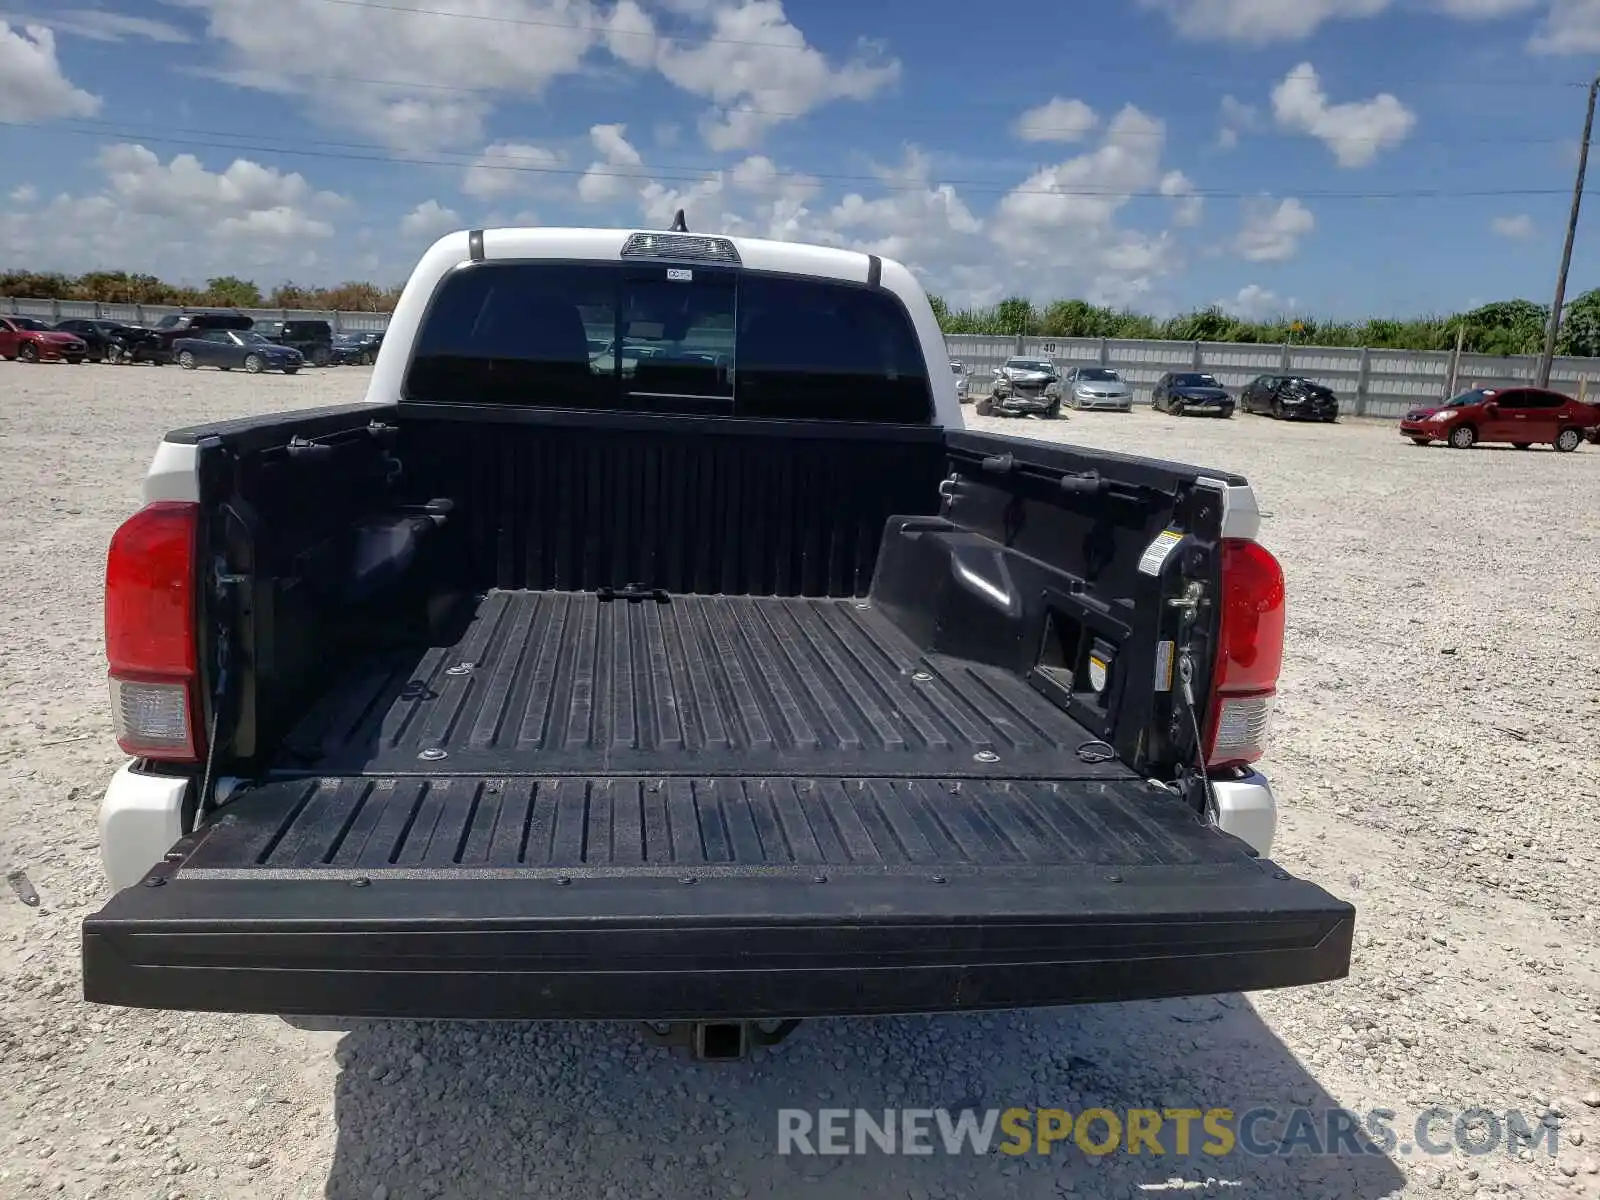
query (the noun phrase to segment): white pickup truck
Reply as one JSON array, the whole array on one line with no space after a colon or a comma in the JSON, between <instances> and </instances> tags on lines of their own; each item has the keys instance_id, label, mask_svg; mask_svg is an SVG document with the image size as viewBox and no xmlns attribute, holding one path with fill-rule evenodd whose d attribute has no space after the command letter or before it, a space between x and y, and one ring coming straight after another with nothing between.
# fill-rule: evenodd
<instances>
[{"instance_id":1,"label":"white pickup truck","mask_svg":"<svg viewBox=\"0 0 1600 1200\"><path fill-rule=\"evenodd\" d=\"M673 232L508 228L451 234L428 250L403 293L362 404L211 424L167 433L145 483L146 504L115 533L107 565L106 636L117 737L131 759L106 792L100 821L112 899L82 927L86 998L115 1005L349 1018L607 1018L692 1023L717 1048L742 1045L724 1032L763 1019L1064 1004L1300 985L1347 973L1354 911L1270 862L1274 797L1257 771L1282 653L1285 589L1246 481L1230 473L965 430L939 326L921 287L901 264L840 249Z\"/></svg>"}]
</instances>

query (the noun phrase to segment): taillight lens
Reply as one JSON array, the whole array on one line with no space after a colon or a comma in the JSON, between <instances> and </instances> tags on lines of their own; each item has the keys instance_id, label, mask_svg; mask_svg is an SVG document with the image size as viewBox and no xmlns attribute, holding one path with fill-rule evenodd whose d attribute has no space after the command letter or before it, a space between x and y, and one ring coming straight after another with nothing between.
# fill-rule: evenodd
<instances>
[{"instance_id":1,"label":"taillight lens","mask_svg":"<svg viewBox=\"0 0 1600 1200\"><path fill-rule=\"evenodd\" d=\"M198 762L203 752L199 719L195 590L198 505L182 502L157 502L146 506L120 526L113 536L107 560L105 596L105 639L110 672L113 715L118 743L128 754L176 762Z\"/></svg>"},{"instance_id":2,"label":"taillight lens","mask_svg":"<svg viewBox=\"0 0 1600 1200\"><path fill-rule=\"evenodd\" d=\"M1259 759L1264 751L1273 698L1281 670L1285 623L1285 588L1281 566L1272 554L1253 541L1229 539L1222 543L1222 597L1218 652L1213 672L1205 751L1207 766L1214 768L1245 765Z\"/></svg>"}]
</instances>

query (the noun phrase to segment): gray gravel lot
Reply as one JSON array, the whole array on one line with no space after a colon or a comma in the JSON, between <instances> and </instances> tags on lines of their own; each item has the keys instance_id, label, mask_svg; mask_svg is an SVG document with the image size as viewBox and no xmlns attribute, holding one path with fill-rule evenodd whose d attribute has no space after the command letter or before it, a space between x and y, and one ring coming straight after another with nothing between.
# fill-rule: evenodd
<instances>
[{"instance_id":1,"label":"gray gravel lot","mask_svg":"<svg viewBox=\"0 0 1600 1200\"><path fill-rule=\"evenodd\" d=\"M1600 814L1600 452L1416 449L1386 425L1286 426L1250 416L1223 421L1086 413L1063 422L972 420L1006 432L1187 460L1246 473L1266 510L1263 539L1284 561L1291 593L1290 643L1269 769L1286 809L1277 858L1359 905L1357 956L1350 981L1291 992L989 1016L818 1023L749 1064L706 1066L675 1059L620 1026L375 1026L345 1035L300 1033L273 1019L167 1015L94 1008L79 1000L78 922L105 899L96 856L95 803L119 757L108 731L100 639L100 572L109 532L138 502L140 480L163 430L197 421L359 399L368 372L348 368L273 376L0 363L0 865L25 868L44 901L36 910L0 890L0 1196L229 1197L766 1197L1321 1196L1600 1195L1600 1057L1595 911ZM1295 1106L1516 1108L1560 1130L1560 1154L1342 1155L1281 1160L1125 1157L795 1158L775 1154L778 1107Z\"/></svg>"}]
</instances>

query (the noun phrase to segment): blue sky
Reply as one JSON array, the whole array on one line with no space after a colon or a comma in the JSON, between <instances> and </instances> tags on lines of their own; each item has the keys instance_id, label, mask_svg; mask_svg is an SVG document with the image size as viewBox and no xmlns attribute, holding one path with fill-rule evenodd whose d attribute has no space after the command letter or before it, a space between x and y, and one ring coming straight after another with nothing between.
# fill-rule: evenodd
<instances>
[{"instance_id":1,"label":"blue sky","mask_svg":"<svg viewBox=\"0 0 1600 1200\"><path fill-rule=\"evenodd\" d=\"M954 303L989 302L1003 295L1072 296L1164 313L1216 302L1253 316L1293 310L1340 317L1446 310L1518 295L1544 300L1553 284L1585 100L1581 81L1600 64L1600 0L1023 0L988 6L942 0L880 0L874 5L743 0L144 0L94 7L86 0L0 0L0 265L47 269L123 268L191 281L230 272L263 284L402 279L428 240L447 229L502 223L662 226L681 205L694 228L849 245L903 259ZM1574 257L1573 288L1600 287L1600 213L1591 212Z\"/></svg>"}]
</instances>

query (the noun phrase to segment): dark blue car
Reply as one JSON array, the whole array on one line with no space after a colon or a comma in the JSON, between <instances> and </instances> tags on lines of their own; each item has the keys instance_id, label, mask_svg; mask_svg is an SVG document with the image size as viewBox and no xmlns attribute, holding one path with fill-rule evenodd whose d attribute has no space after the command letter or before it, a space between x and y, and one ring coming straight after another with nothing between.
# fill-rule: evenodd
<instances>
[{"instance_id":1,"label":"dark blue car","mask_svg":"<svg viewBox=\"0 0 1600 1200\"><path fill-rule=\"evenodd\" d=\"M201 366L215 366L225 371L236 367L252 374L267 370L280 370L286 374L295 374L305 362L300 352L272 341L254 330L209 329L190 337L178 339L173 343L173 352L179 365L191 371Z\"/></svg>"}]
</instances>

